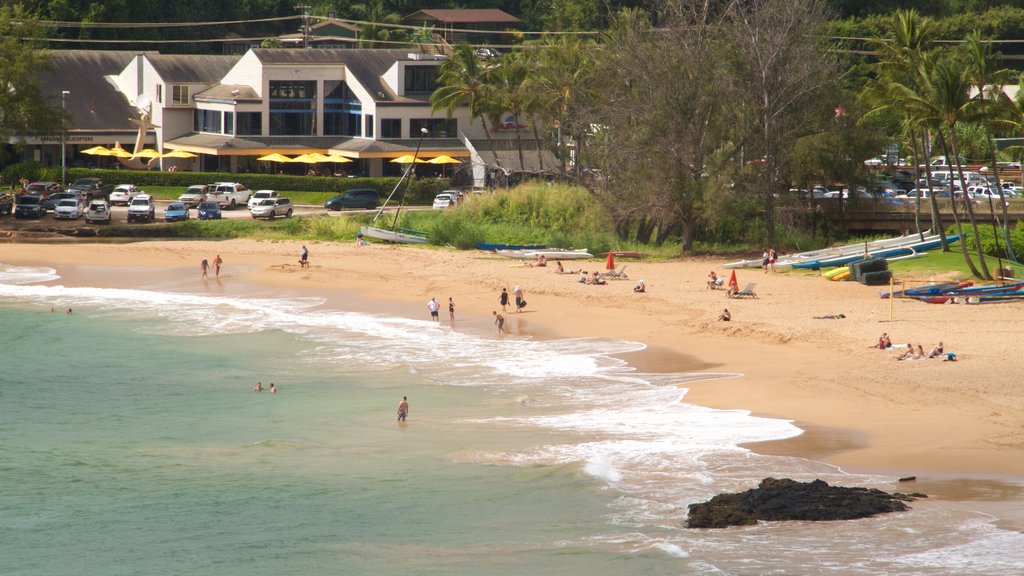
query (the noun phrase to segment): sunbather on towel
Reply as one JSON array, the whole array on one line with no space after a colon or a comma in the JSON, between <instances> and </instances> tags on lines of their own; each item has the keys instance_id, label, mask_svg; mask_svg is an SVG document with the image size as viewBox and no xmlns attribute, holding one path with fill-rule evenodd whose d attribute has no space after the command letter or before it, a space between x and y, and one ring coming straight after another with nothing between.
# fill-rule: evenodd
<instances>
[{"instance_id":1,"label":"sunbather on towel","mask_svg":"<svg viewBox=\"0 0 1024 576\"><path fill-rule=\"evenodd\" d=\"M813 316L814 319L842 319L846 318L844 314L838 314L834 315Z\"/></svg>"},{"instance_id":2,"label":"sunbather on towel","mask_svg":"<svg viewBox=\"0 0 1024 576\"><path fill-rule=\"evenodd\" d=\"M943 343L940 341L932 350L929 354L927 358L934 358L943 355L944 351Z\"/></svg>"},{"instance_id":3,"label":"sunbather on towel","mask_svg":"<svg viewBox=\"0 0 1024 576\"><path fill-rule=\"evenodd\" d=\"M901 361L906 360L913 359L915 352L914 348L912 344L908 343L907 345L907 350L896 358L897 361Z\"/></svg>"}]
</instances>

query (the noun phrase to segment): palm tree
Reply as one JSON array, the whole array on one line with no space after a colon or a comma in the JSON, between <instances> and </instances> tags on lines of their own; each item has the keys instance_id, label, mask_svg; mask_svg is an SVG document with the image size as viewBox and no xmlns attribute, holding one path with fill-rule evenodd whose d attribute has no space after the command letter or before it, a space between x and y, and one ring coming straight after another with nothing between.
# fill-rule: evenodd
<instances>
[{"instance_id":1,"label":"palm tree","mask_svg":"<svg viewBox=\"0 0 1024 576\"><path fill-rule=\"evenodd\" d=\"M449 119L460 106L468 106L471 118L480 120L497 166L500 166L486 118L496 108L490 97L493 92L490 87L487 70L469 45L461 44L455 47L451 56L441 65L438 78L439 87L430 95L430 102L434 111L445 110Z\"/></svg>"},{"instance_id":2,"label":"palm tree","mask_svg":"<svg viewBox=\"0 0 1024 576\"><path fill-rule=\"evenodd\" d=\"M389 12L383 0L366 0L361 4L356 4L351 7L355 17L363 21L359 44L361 48L371 48L376 47L378 43L399 39L405 35L403 31L393 28L389 28L388 25L397 25L401 23L401 15L394 12Z\"/></svg>"},{"instance_id":3,"label":"palm tree","mask_svg":"<svg viewBox=\"0 0 1024 576\"><path fill-rule=\"evenodd\" d=\"M525 63L522 59L510 54L498 60L495 66L489 69L488 79L491 80L488 84L491 90L490 99L496 103L495 116L499 116L509 110L514 116L514 127L520 166L520 170L525 171L525 164L520 125L528 99L528 95L523 87L527 74Z\"/></svg>"},{"instance_id":4,"label":"palm tree","mask_svg":"<svg viewBox=\"0 0 1024 576\"><path fill-rule=\"evenodd\" d=\"M980 101L970 98L971 81L969 76L954 59L946 57L938 60L933 68L921 77L923 81L921 94L896 86L896 92L901 93L911 113L934 125L940 125L939 139L945 151L945 139L941 128L948 132L951 149L947 157L960 158L956 130L958 122L974 120L979 117L982 106ZM979 274L967 250L956 209L955 193L953 200L954 214L961 237L961 250L972 273L983 279L991 278L984 256L970 199L966 195L966 184L961 163L957 162L957 171L965 201L965 207L974 235L977 254L980 260L981 273Z\"/></svg>"},{"instance_id":5,"label":"palm tree","mask_svg":"<svg viewBox=\"0 0 1024 576\"><path fill-rule=\"evenodd\" d=\"M977 32L972 32L967 37L961 49L968 74L978 90L977 98L987 103L982 120L986 133L991 170L995 179L995 187L999 194L1002 211L1002 231L1007 257L1012 261L1016 261L1010 240L1009 231L1008 208L1000 181L996 152L992 136L992 128L999 120L1005 110L1008 99L1001 87L1010 77L1010 70L999 67L998 56L992 54L990 43L983 41ZM990 211L994 213L991 194L989 196ZM993 221L994 234L998 235Z\"/></svg>"}]
</instances>

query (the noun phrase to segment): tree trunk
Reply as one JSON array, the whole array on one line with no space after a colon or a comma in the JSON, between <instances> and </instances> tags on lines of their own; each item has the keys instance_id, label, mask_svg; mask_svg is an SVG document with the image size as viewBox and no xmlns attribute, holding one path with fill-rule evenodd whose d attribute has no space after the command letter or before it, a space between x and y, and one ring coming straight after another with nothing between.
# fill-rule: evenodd
<instances>
[{"instance_id":1,"label":"tree trunk","mask_svg":"<svg viewBox=\"0 0 1024 576\"><path fill-rule=\"evenodd\" d=\"M983 279L991 281L992 277L987 265L973 208L973 203L968 195L966 182L964 178L962 164L959 160L957 137L956 136L954 126L950 126L950 132L953 157L956 161L957 171L960 182L966 210L974 237L976 252L979 259Z\"/></svg>"},{"instance_id":2,"label":"tree trunk","mask_svg":"<svg viewBox=\"0 0 1024 576\"><path fill-rule=\"evenodd\" d=\"M1017 262L1011 243L1009 229L1008 209L1007 204L999 175L997 156L992 136L988 133L987 137L991 163L991 167L995 180L995 185L999 195L1002 214L1002 231L1005 247L1005 252L1009 260L1013 262ZM990 211L993 212L993 226L996 226L992 201L991 194L989 194Z\"/></svg>"},{"instance_id":3,"label":"tree trunk","mask_svg":"<svg viewBox=\"0 0 1024 576\"><path fill-rule=\"evenodd\" d=\"M920 215L921 201L920 194L915 195L915 210L914 215L915 229L921 241L924 241L924 235L921 229ZM915 130L911 129L911 139L913 151L913 155L915 159L919 158L916 135ZM915 188L920 179L919 169L915 161L914 175L915 181Z\"/></svg>"},{"instance_id":4,"label":"tree trunk","mask_svg":"<svg viewBox=\"0 0 1024 576\"><path fill-rule=\"evenodd\" d=\"M962 255L970 270L973 276L977 278L983 278L971 258L967 248L962 226L957 208L955 195L952 189L952 181L951 183L950 196L952 211L956 228L959 236L959 241ZM940 144L947 158L951 158L943 136L940 131L938 136ZM934 193L930 197L935 198Z\"/></svg>"},{"instance_id":5,"label":"tree trunk","mask_svg":"<svg viewBox=\"0 0 1024 576\"><path fill-rule=\"evenodd\" d=\"M520 116L519 112L515 112L514 120L515 124L514 129L515 129L517 149L520 165L520 170L524 172L526 171L525 164L524 153L519 122Z\"/></svg>"},{"instance_id":6,"label":"tree trunk","mask_svg":"<svg viewBox=\"0 0 1024 576\"><path fill-rule=\"evenodd\" d=\"M935 195L930 162L928 157L929 143L927 130L922 129L922 145L925 156L925 165L926 181L929 191L929 202L931 211L932 227L933 232L939 234L941 249L944 252L950 252L949 244L946 238L945 230L941 220L941 216L938 205L937 199Z\"/></svg>"},{"instance_id":7,"label":"tree trunk","mask_svg":"<svg viewBox=\"0 0 1024 576\"><path fill-rule=\"evenodd\" d=\"M536 145L536 148L539 166L539 172L545 172L542 150L541 142L537 125L536 118L531 117L531 123Z\"/></svg>"},{"instance_id":8,"label":"tree trunk","mask_svg":"<svg viewBox=\"0 0 1024 576\"><path fill-rule=\"evenodd\" d=\"M636 235L637 242L644 244L648 244L657 224L657 223L653 218L644 216L646 217L641 218L638 224Z\"/></svg>"},{"instance_id":9,"label":"tree trunk","mask_svg":"<svg viewBox=\"0 0 1024 576\"><path fill-rule=\"evenodd\" d=\"M481 121L489 146L491 149L495 164L497 167L501 168L501 164L497 154L494 142L491 136L491 132L487 125L486 119L482 113L479 117Z\"/></svg>"}]
</instances>

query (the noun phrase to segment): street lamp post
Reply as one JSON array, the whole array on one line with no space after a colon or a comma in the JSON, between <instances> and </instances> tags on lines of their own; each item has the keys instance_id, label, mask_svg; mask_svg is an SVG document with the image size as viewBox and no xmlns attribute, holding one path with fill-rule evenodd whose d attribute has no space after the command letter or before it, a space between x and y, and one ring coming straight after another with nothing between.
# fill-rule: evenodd
<instances>
[{"instance_id":1,"label":"street lamp post","mask_svg":"<svg viewBox=\"0 0 1024 576\"><path fill-rule=\"evenodd\" d=\"M70 95L70 91L64 90L61 95L62 108L61 129L61 185L65 186L67 182L66 173L65 135L66 107L66 97Z\"/></svg>"}]
</instances>

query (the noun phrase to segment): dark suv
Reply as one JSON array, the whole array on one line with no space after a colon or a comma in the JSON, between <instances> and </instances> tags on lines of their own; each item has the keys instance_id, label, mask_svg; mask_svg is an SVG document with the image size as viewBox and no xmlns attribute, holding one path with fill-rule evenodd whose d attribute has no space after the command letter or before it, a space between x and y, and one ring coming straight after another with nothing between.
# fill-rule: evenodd
<instances>
[{"instance_id":1,"label":"dark suv","mask_svg":"<svg viewBox=\"0 0 1024 576\"><path fill-rule=\"evenodd\" d=\"M328 200L324 203L324 207L329 210L339 211L343 208L355 208L372 210L380 204L380 195L377 190L368 188L354 188L346 191L339 195Z\"/></svg>"},{"instance_id":2,"label":"dark suv","mask_svg":"<svg viewBox=\"0 0 1024 576\"><path fill-rule=\"evenodd\" d=\"M113 185L104 183L100 178L87 177L76 179L74 183L69 187L69 191L77 190L83 196L90 200L94 198L108 199L113 189Z\"/></svg>"},{"instance_id":3,"label":"dark suv","mask_svg":"<svg viewBox=\"0 0 1024 576\"><path fill-rule=\"evenodd\" d=\"M15 218L41 218L46 214L46 210L42 205L43 197L35 195L23 194L16 197L15 214Z\"/></svg>"}]
</instances>

